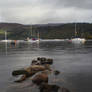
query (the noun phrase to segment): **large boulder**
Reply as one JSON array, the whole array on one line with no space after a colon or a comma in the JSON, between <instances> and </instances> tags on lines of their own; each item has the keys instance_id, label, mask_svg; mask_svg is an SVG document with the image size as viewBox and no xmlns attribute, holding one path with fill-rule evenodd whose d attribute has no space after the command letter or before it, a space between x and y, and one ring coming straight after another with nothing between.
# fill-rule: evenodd
<instances>
[{"instance_id":1,"label":"large boulder","mask_svg":"<svg viewBox=\"0 0 92 92\"><path fill-rule=\"evenodd\" d=\"M25 80L27 78L32 76L37 73L41 71L50 70L49 67L40 65L32 65L32 66L22 69L16 70L15 69L12 73L13 76L22 75L24 75L18 80L16 80L16 82L20 82Z\"/></svg>"},{"instance_id":2,"label":"large boulder","mask_svg":"<svg viewBox=\"0 0 92 92\"><path fill-rule=\"evenodd\" d=\"M36 75L32 78L32 82L37 85L41 85L43 83L48 83L48 75L47 74L42 72L43 73L40 73Z\"/></svg>"}]
</instances>

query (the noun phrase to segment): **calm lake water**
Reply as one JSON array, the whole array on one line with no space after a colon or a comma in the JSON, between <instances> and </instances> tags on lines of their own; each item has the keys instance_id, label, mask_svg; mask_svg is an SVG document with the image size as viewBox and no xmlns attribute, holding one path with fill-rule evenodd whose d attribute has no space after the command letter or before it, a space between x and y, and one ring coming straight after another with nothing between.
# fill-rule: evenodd
<instances>
[{"instance_id":1,"label":"calm lake water","mask_svg":"<svg viewBox=\"0 0 92 92\"><path fill-rule=\"evenodd\" d=\"M62 86L67 88L72 92L92 92L92 41L88 41L84 44L74 44L62 41L45 41L47 42L34 43L18 43L15 48L15 46L10 46L10 44L9 43L7 48L5 47L5 43L0 43L0 90L1 90L0 92L39 92L38 88L32 88L31 86L27 86L31 83L31 80L29 79L22 83L16 83L12 82L16 79L13 76L12 78L11 72L16 69L25 67L30 65L32 59L33 59L39 56L49 57L54 59L54 64L52 67L57 70L61 71L60 75L57 76L56 79L59 79L55 82L53 81L54 77L50 75L49 78L49 83L58 84L56 85Z\"/></svg>"}]
</instances>

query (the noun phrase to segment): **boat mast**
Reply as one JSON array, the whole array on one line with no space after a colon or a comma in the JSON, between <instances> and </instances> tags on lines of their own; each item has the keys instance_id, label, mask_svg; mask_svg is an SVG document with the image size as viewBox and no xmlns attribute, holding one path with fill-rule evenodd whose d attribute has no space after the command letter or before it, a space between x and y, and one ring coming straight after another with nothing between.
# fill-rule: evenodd
<instances>
[{"instance_id":1,"label":"boat mast","mask_svg":"<svg viewBox=\"0 0 92 92\"><path fill-rule=\"evenodd\" d=\"M33 34L32 29L33 29L31 24L31 39Z\"/></svg>"},{"instance_id":2,"label":"boat mast","mask_svg":"<svg viewBox=\"0 0 92 92\"><path fill-rule=\"evenodd\" d=\"M75 22L75 38L77 36L77 32L76 27L77 26Z\"/></svg>"},{"instance_id":3,"label":"boat mast","mask_svg":"<svg viewBox=\"0 0 92 92\"><path fill-rule=\"evenodd\" d=\"M40 40L40 35L38 30L38 40Z\"/></svg>"},{"instance_id":4,"label":"boat mast","mask_svg":"<svg viewBox=\"0 0 92 92\"><path fill-rule=\"evenodd\" d=\"M7 38L7 31L5 31L5 47L6 57L7 55L7 41L8 43Z\"/></svg>"},{"instance_id":5,"label":"boat mast","mask_svg":"<svg viewBox=\"0 0 92 92\"><path fill-rule=\"evenodd\" d=\"M5 31L5 42L7 39L7 31Z\"/></svg>"}]
</instances>

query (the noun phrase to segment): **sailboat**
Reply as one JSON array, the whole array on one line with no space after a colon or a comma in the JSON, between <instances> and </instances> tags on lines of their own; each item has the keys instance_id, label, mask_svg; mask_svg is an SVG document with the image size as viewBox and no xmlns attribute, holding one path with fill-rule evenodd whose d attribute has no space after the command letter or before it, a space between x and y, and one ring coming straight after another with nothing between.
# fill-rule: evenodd
<instances>
[{"instance_id":1,"label":"sailboat","mask_svg":"<svg viewBox=\"0 0 92 92\"><path fill-rule=\"evenodd\" d=\"M76 26L76 22L75 24L75 37L70 40L72 43L77 43L75 44L79 43L77 44L84 43L85 43L86 39L84 38L77 37L77 33Z\"/></svg>"},{"instance_id":2,"label":"sailboat","mask_svg":"<svg viewBox=\"0 0 92 92\"><path fill-rule=\"evenodd\" d=\"M29 37L27 37L27 41L32 43L36 42L40 42L40 36L38 31L37 38L33 37L33 29L31 25L31 40Z\"/></svg>"},{"instance_id":3,"label":"sailboat","mask_svg":"<svg viewBox=\"0 0 92 92\"><path fill-rule=\"evenodd\" d=\"M11 42L11 40L8 40L7 37L7 31L6 30L4 36L5 34L5 39L3 40L0 41L2 42Z\"/></svg>"}]
</instances>

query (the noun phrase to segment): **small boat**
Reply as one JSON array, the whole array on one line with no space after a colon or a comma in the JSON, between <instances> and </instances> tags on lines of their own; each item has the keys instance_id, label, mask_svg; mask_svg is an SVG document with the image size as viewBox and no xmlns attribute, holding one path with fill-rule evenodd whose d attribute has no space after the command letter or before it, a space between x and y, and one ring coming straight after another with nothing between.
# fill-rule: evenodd
<instances>
[{"instance_id":1,"label":"small boat","mask_svg":"<svg viewBox=\"0 0 92 92\"><path fill-rule=\"evenodd\" d=\"M32 30L33 32L32 28L33 29L31 25L31 38L27 37L27 41L32 43L36 42L40 42L41 41L39 32L38 31L37 37L33 37L33 33Z\"/></svg>"},{"instance_id":2,"label":"small boat","mask_svg":"<svg viewBox=\"0 0 92 92\"><path fill-rule=\"evenodd\" d=\"M1 42L7 42L5 43L10 42L12 41L10 40L8 40L7 37L7 31L5 31L5 39L0 41Z\"/></svg>"},{"instance_id":3,"label":"small boat","mask_svg":"<svg viewBox=\"0 0 92 92\"><path fill-rule=\"evenodd\" d=\"M70 42L78 44L83 43L85 43L86 39L84 38L77 37L77 33L76 26L76 22L75 25L75 37L70 40Z\"/></svg>"},{"instance_id":4,"label":"small boat","mask_svg":"<svg viewBox=\"0 0 92 92\"><path fill-rule=\"evenodd\" d=\"M80 43L78 44L82 43L85 43L86 39L82 38L72 38L71 41L73 43Z\"/></svg>"},{"instance_id":5,"label":"small boat","mask_svg":"<svg viewBox=\"0 0 92 92\"><path fill-rule=\"evenodd\" d=\"M34 38L29 39L29 38L28 36L27 41L32 43L37 42L39 42L41 40Z\"/></svg>"}]
</instances>

